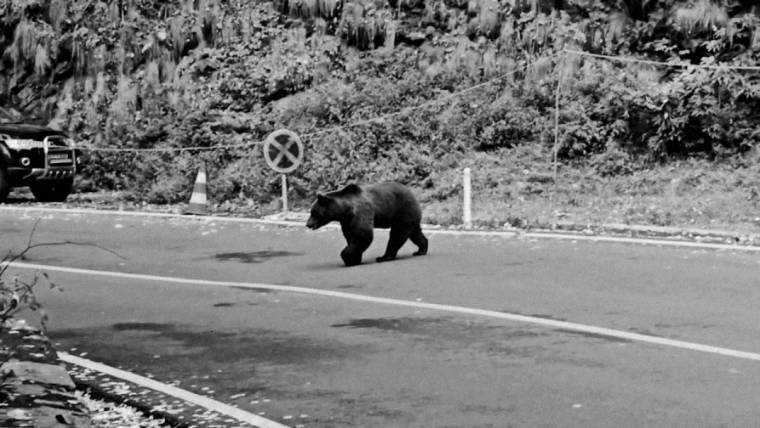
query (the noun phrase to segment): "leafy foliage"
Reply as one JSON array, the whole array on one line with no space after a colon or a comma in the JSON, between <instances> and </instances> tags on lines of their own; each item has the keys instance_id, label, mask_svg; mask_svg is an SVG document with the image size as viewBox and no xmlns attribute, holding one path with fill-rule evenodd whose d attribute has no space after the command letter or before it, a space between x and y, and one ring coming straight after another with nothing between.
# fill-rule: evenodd
<instances>
[{"instance_id":1,"label":"leafy foliage","mask_svg":"<svg viewBox=\"0 0 760 428\"><path fill-rule=\"evenodd\" d=\"M8 281L4 277L3 279L7 265L0 268L0 322L3 323L21 311L28 310L39 313L41 326L45 329L48 317L41 303L38 299L35 290L42 278L49 281L47 275L43 273L35 273L30 279L26 279L19 276L15 276ZM12 262L13 257L7 254L0 262L4 264ZM50 287L55 289L55 285L50 281Z\"/></svg>"},{"instance_id":2,"label":"leafy foliage","mask_svg":"<svg viewBox=\"0 0 760 428\"><path fill-rule=\"evenodd\" d=\"M552 150L556 89L560 87L558 155L566 161L586 162L600 175L628 174L633 160L661 161L690 156L723 157L758 149L759 73L690 68L688 64L757 65L760 51L760 21L751 2L647 0L277 0L271 3L236 0L124 0L67 2L58 0L0 0L0 104L66 129L85 145L127 149L198 147L251 143L246 147L227 150L135 153L91 152L79 188L127 190L138 201L175 202L187 199L197 168L207 165L214 201L265 204L278 192L277 176L266 168L256 142L278 127L287 127L307 136L307 163L291 177L296 197L307 198L317 189L338 187L347 181L400 180L429 190L430 198L445 199L457 191L441 179L471 152L493 154L528 144ZM682 64L671 68L612 62L563 54L567 48ZM336 130L331 128L359 122L364 124Z\"/></svg>"}]
</instances>

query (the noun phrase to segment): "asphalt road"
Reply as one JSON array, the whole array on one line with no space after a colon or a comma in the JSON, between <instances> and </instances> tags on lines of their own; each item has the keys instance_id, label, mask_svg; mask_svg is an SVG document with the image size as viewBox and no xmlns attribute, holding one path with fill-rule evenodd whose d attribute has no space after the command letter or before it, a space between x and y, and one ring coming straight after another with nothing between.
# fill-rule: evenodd
<instances>
[{"instance_id":1,"label":"asphalt road","mask_svg":"<svg viewBox=\"0 0 760 428\"><path fill-rule=\"evenodd\" d=\"M760 419L760 362L485 317L295 293L111 278L55 272L50 276L64 291L40 289L40 297L50 315L50 335L62 351L86 352L87 358L167 381L282 422L283 415L296 415L288 424L311 427L702 426L751 426ZM530 315L760 353L758 254L622 244L431 234L429 256L409 257L415 248L409 243L401 251L402 260L343 268L338 254L343 245L339 230L316 231L268 225L102 215L21 213L0 210L1 250L21 250L35 221L40 218L34 242L92 242L121 254L124 259L88 246L57 246L34 249L24 261L29 263L188 278L279 284ZM383 252L387 234L379 231L365 258L370 261Z\"/></svg>"}]
</instances>

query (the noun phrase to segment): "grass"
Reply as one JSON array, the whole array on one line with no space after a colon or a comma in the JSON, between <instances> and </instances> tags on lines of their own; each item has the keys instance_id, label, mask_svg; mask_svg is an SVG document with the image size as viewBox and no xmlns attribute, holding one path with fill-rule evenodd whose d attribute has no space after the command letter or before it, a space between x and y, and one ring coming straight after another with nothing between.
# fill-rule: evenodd
<instances>
[{"instance_id":1,"label":"grass","mask_svg":"<svg viewBox=\"0 0 760 428\"><path fill-rule=\"evenodd\" d=\"M472 156L471 162L473 193L472 212L473 224L492 227L515 226L547 227L562 222L585 224L620 224L666 226L749 232L760 232L760 174L752 159L747 159L745 165L696 159L660 165L638 166L627 174L605 177L601 176L590 166L560 166L555 184L551 164L545 159L546 153L532 153L524 149L504 151L499 157ZM455 196L442 201L434 201L430 194L423 196L424 216L427 222L443 224L461 224L461 203L458 191ZM461 171L453 171L445 179L454 181Z\"/></svg>"},{"instance_id":2,"label":"grass","mask_svg":"<svg viewBox=\"0 0 760 428\"><path fill-rule=\"evenodd\" d=\"M638 165L624 170L630 173L604 177L590 165L562 165L554 182L549 149L524 146L491 153L469 152L458 167L435 172L420 186L413 189L423 206L423 222L445 226L460 225L462 221L461 176L463 167L470 167L472 172L472 217L474 226L492 228L515 227L550 228L554 225L566 223L585 225L620 224L662 226L695 229L725 230L746 233L760 233L760 162L755 161L759 155L751 155L740 161L725 162L694 159L659 165ZM165 205L133 202L128 193L75 193L68 199L71 205L103 208L144 209L152 211L181 212L183 204ZM214 202L214 195L210 193L211 213L259 217L280 211L279 198L265 203L247 198ZM308 211L311 199L296 200L291 194L291 211ZM31 201L31 194L19 188L11 196L11 203Z\"/></svg>"}]
</instances>

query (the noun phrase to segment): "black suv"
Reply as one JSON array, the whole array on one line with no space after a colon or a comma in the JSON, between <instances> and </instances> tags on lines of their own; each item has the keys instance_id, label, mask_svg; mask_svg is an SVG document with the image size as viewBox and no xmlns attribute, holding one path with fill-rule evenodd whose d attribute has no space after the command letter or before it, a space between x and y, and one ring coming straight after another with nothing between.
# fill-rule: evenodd
<instances>
[{"instance_id":1,"label":"black suv","mask_svg":"<svg viewBox=\"0 0 760 428\"><path fill-rule=\"evenodd\" d=\"M11 188L25 186L29 186L37 201L64 201L72 190L73 181L80 158L72 140L65 133L42 126L14 123L0 123L0 202L4 202Z\"/></svg>"}]
</instances>

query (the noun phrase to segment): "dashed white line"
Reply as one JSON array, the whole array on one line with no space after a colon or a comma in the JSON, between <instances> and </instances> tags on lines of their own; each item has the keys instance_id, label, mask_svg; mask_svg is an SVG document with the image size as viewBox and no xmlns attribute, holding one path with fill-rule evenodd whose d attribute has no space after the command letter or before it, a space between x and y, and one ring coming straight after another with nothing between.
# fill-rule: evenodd
<instances>
[{"instance_id":1,"label":"dashed white line","mask_svg":"<svg viewBox=\"0 0 760 428\"><path fill-rule=\"evenodd\" d=\"M79 357L63 352L58 352L58 356L62 361L115 377L183 400L252 425L261 428L287 428L287 426L215 400L145 377L100 363Z\"/></svg>"},{"instance_id":2,"label":"dashed white line","mask_svg":"<svg viewBox=\"0 0 760 428\"><path fill-rule=\"evenodd\" d=\"M260 283L219 281L118 272L24 263L14 263L13 268L53 271L75 274L90 275L179 284L264 289L344 299L379 304L399 306L471 315L531 324L560 329L664 346L749 360L760 361L760 354L720 347L642 334L583 324L496 311L458 306L371 296L328 290L291 286Z\"/></svg>"}]
</instances>

